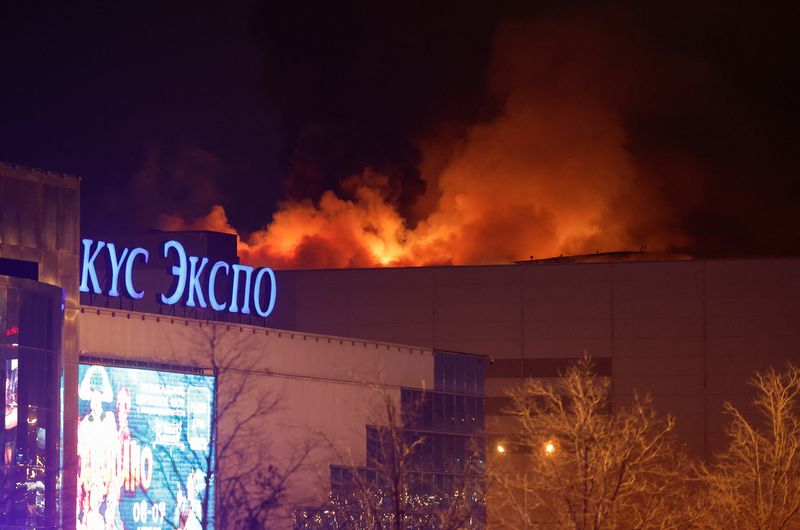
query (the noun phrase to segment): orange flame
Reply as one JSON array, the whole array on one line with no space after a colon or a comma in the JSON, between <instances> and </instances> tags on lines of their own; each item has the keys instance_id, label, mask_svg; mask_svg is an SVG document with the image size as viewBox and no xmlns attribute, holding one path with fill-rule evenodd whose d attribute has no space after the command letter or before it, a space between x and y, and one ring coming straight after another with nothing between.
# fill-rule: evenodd
<instances>
[{"instance_id":1,"label":"orange flame","mask_svg":"<svg viewBox=\"0 0 800 530\"><path fill-rule=\"evenodd\" d=\"M596 41L607 38L601 29L581 22L555 30L542 21L536 29L525 23L506 27L498 34L489 82L490 89L505 99L502 115L491 122L474 126L460 142L430 136L418 142L424 158L422 170L429 192L418 202L429 206L413 229L383 194L385 177L369 169L347 182L354 198L345 200L328 190L316 204L309 201L283 203L265 228L239 241L239 253L244 262L281 268L326 268L453 264L506 263L515 260L600 251L637 249L645 242L652 251L684 242L684 234L669 228L670 207L647 186L626 147L627 137L617 109L628 71L607 68L618 49ZM162 227L170 229L207 229L236 233L219 204L205 218L189 222L173 217L164 217ZM585 61L587 55L600 64Z\"/></svg>"}]
</instances>

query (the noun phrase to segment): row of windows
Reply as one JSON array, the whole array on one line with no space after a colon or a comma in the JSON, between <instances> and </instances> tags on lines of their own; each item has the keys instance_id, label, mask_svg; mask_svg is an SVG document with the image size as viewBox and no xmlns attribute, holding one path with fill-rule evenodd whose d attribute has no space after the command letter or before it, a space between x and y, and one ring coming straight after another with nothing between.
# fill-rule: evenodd
<instances>
[{"instance_id":1,"label":"row of windows","mask_svg":"<svg viewBox=\"0 0 800 530\"><path fill-rule=\"evenodd\" d=\"M295 513L295 529L374 528L367 514L375 508L386 517L379 525L388 529L396 527L389 478L380 471L391 468L399 457L404 459L407 494L403 498L403 520L401 525L404 530L437 530L441 525L436 514L449 508L455 500L468 502L471 516L463 527L471 530L485 528L484 471L485 467L484 410L484 381L485 359L475 356L436 351L434 366L434 390L402 389L401 394L402 429L398 432L376 426L366 426L366 467L331 466L331 501L326 507L298 509ZM365 499L365 488L370 494Z\"/></svg>"},{"instance_id":2,"label":"row of windows","mask_svg":"<svg viewBox=\"0 0 800 530\"><path fill-rule=\"evenodd\" d=\"M434 390L472 395L483 395L484 391L485 359L481 357L436 351L434 367Z\"/></svg>"},{"instance_id":3,"label":"row of windows","mask_svg":"<svg viewBox=\"0 0 800 530\"><path fill-rule=\"evenodd\" d=\"M410 471L419 471L460 474L465 473L483 473L485 461L485 441L484 437L433 433L427 433L416 431L403 431L401 439L392 440L389 432L378 427L370 426L367 430L366 462L368 467L380 468L391 463L395 457L395 452L411 452L406 458L405 464Z\"/></svg>"},{"instance_id":4,"label":"row of windows","mask_svg":"<svg viewBox=\"0 0 800 530\"><path fill-rule=\"evenodd\" d=\"M405 436L421 441L414 447L410 457L410 467L414 470L434 472L459 474L464 473L483 473L485 465L485 440L481 437L469 437L465 436L408 432Z\"/></svg>"},{"instance_id":5,"label":"row of windows","mask_svg":"<svg viewBox=\"0 0 800 530\"><path fill-rule=\"evenodd\" d=\"M483 396L472 396L408 389L402 389L401 398L404 425L408 428L419 430L470 434L483 432L485 417Z\"/></svg>"}]
</instances>

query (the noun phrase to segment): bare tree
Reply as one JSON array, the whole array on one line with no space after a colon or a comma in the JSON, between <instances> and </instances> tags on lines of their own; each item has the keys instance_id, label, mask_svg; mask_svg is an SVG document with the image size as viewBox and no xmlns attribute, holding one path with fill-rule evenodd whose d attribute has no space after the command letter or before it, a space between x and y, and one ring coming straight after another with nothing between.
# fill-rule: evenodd
<instances>
[{"instance_id":1,"label":"bare tree","mask_svg":"<svg viewBox=\"0 0 800 530\"><path fill-rule=\"evenodd\" d=\"M215 469L216 482L215 525L218 530L267 529L276 517L282 517L279 509L286 499L290 481L318 445L318 441L311 436L297 441L291 454L277 457L273 454L272 440L266 429L267 422L281 407L281 397L265 387L259 378L269 372L258 366L258 357L251 335L231 331L225 324L211 324L191 333L187 337L197 353L203 352L216 378L211 435L214 453L204 452L195 456L205 460L206 469ZM206 528L209 522L209 508L212 474L208 473L205 477L202 500L202 527Z\"/></svg>"},{"instance_id":2,"label":"bare tree","mask_svg":"<svg viewBox=\"0 0 800 530\"><path fill-rule=\"evenodd\" d=\"M754 402L760 417L760 422L749 421L732 403L725 403L725 411L732 419L727 431L730 441L729 447L717 456L715 465L700 468L707 495L703 523L706 528L717 528L765 530L794 529L800 528L800 368L790 364L784 372L777 372L771 369L765 373L759 373L750 381L758 393Z\"/></svg>"},{"instance_id":3,"label":"bare tree","mask_svg":"<svg viewBox=\"0 0 800 530\"><path fill-rule=\"evenodd\" d=\"M496 448L488 470L490 483L489 502L493 521L502 528L596 530L609 528L654 529L680 528L688 524L690 516L685 508L687 461L676 445L674 418L658 416L649 399L636 396L629 407L615 407L612 413L609 379L595 374L589 357L585 357L565 372L556 386L529 378L510 393L512 403L509 411L519 420L519 437Z\"/></svg>"},{"instance_id":4,"label":"bare tree","mask_svg":"<svg viewBox=\"0 0 800 530\"><path fill-rule=\"evenodd\" d=\"M448 486L439 485L436 491L423 487L423 481L431 479L432 474L420 471L420 453L428 441L426 437L409 428L410 418L422 408L420 403L399 406L396 397L380 387L372 386L379 403L376 425L368 427L368 458L365 467L352 464L339 469L343 478L332 485L330 502L319 512L325 516L306 521L305 528L324 528L356 530L400 530L423 529L458 530L480 527L474 520L476 506L482 506L483 467L478 462L478 451L482 454L484 450L482 437L480 447L475 447L475 454L465 459L461 471L452 475L452 481ZM341 461L347 461L348 457L334 447L334 451Z\"/></svg>"}]
</instances>

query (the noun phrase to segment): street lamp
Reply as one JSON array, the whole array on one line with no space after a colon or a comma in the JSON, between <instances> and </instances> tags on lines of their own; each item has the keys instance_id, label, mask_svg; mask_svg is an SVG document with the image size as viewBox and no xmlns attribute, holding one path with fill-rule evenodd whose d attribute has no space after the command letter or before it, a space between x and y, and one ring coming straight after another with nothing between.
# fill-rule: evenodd
<instances>
[{"instance_id":1,"label":"street lamp","mask_svg":"<svg viewBox=\"0 0 800 530\"><path fill-rule=\"evenodd\" d=\"M524 529L527 530L529 527L528 500L528 470L526 466L523 466L523 481L522 488L523 501L522 514ZM503 456L507 454L506 442L500 441L496 443L495 449L497 454ZM553 443L549 442L552 446L552 450L545 449L546 452L550 453L555 451L555 446Z\"/></svg>"}]
</instances>

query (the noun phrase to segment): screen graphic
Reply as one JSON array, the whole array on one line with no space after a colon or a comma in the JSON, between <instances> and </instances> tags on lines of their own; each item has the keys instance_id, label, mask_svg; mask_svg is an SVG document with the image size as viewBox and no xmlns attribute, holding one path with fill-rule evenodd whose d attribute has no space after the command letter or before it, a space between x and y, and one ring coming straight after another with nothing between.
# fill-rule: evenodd
<instances>
[{"instance_id":1,"label":"screen graphic","mask_svg":"<svg viewBox=\"0 0 800 530\"><path fill-rule=\"evenodd\" d=\"M78 479L77 526L78 530L131 530L182 529L199 530L203 527L202 500L208 499L207 529L213 529L213 458L211 436L213 377L191 374L83 364L79 366L79 404L78 453L80 464Z\"/></svg>"},{"instance_id":2,"label":"screen graphic","mask_svg":"<svg viewBox=\"0 0 800 530\"><path fill-rule=\"evenodd\" d=\"M5 404L5 430L10 430L16 428L18 421L18 359L6 360Z\"/></svg>"}]
</instances>

